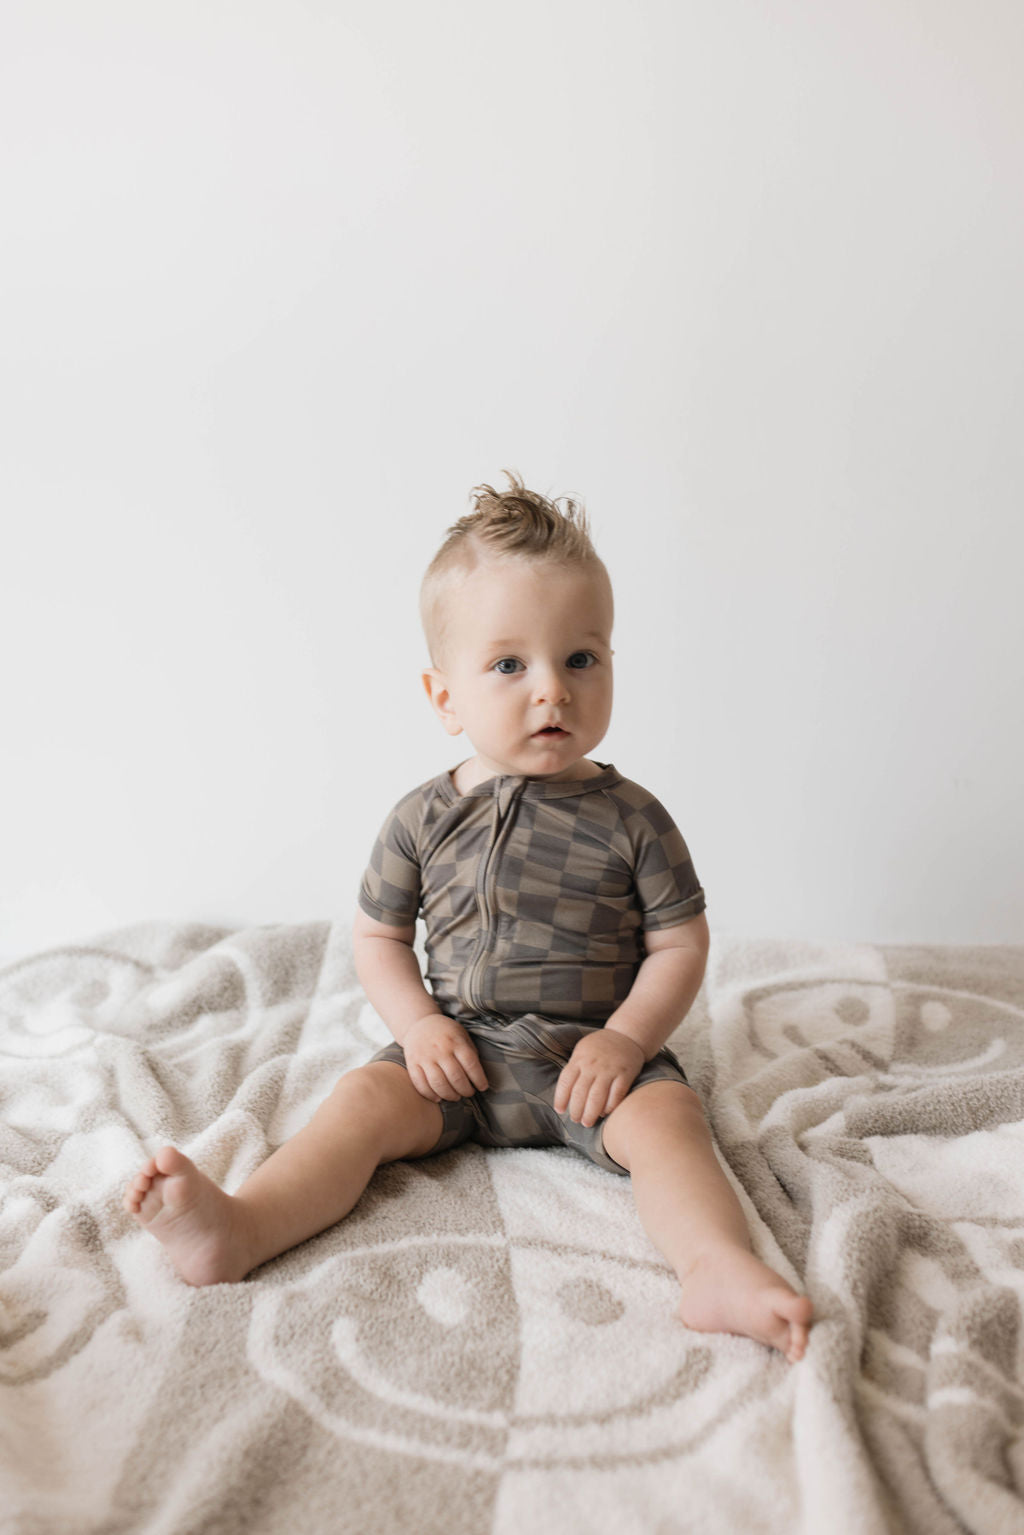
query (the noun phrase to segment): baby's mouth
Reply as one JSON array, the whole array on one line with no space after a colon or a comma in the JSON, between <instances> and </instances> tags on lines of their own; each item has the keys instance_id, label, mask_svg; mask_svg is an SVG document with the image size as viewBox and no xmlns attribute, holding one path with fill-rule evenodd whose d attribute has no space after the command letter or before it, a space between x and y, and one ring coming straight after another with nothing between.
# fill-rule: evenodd
<instances>
[{"instance_id":1,"label":"baby's mouth","mask_svg":"<svg viewBox=\"0 0 1024 1535\"><path fill-rule=\"evenodd\" d=\"M569 733L560 726L548 726L534 733L537 736L543 736L556 738L567 735Z\"/></svg>"}]
</instances>

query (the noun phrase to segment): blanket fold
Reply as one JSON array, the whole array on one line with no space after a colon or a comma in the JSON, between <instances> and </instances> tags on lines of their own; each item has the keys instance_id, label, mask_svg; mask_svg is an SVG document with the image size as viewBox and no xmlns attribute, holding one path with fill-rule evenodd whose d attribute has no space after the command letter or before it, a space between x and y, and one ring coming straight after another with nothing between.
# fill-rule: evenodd
<instances>
[{"instance_id":1,"label":"blanket fold","mask_svg":"<svg viewBox=\"0 0 1024 1535\"><path fill-rule=\"evenodd\" d=\"M625 1180L564 1149L460 1150L380 1169L348 1219L234 1284L194 1291L178 1279L161 1248L120 1208L124 1184L160 1145L176 1144L230 1191L305 1122L342 1072L367 1060L390 1036L357 984L347 923L241 928L153 921L31 956L0 974L0 1529L13 1535L198 1535L205 1531L519 1534L523 1531L876 1535L1016 1535L1024 1526L1024 1421L1020 1313L1024 1274L1024 947L848 946L714 937L706 982L688 1021L670 1042L704 1102L722 1164L744 1203L756 1251L813 1297L817 1320L800 1366L747 1339L689 1332L675 1317L676 1278L644 1234Z\"/></svg>"}]
</instances>

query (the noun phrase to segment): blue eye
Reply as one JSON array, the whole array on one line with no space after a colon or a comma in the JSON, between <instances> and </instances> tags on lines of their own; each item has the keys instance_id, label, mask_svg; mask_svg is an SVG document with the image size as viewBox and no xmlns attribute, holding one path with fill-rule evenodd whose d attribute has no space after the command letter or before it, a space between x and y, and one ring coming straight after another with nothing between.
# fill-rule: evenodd
<instances>
[{"instance_id":1,"label":"blue eye","mask_svg":"<svg viewBox=\"0 0 1024 1535\"><path fill-rule=\"evenodd\" d=\"M596 658L590 652L576 652L568 658L568 666L572 669L587 669L591 664L596 662ZM584 665L575 667L574 663L581 658Z\"/></svg>"},{"instance_id":2,"label":"blue eye","mask_svg":"<svg viewBox=\"0 0 1024 1535\"><path fill-rule=\"evenodd\" d=\"M514 675L514 669L521 665L515 658L506 657L498 661L495 665L494 669L499 671L503 675ZM504 670L509 665L513 670Z\"/></svg>"}]
</instances>

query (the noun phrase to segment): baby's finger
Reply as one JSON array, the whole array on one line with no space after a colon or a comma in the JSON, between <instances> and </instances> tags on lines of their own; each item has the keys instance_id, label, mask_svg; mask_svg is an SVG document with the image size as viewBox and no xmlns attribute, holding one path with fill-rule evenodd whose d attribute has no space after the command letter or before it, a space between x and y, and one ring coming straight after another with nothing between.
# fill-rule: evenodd
<instances>
[{"instance_id":1,"label":"baby's finger","mask_svg":"<svg viewBox=\"0 0 1024 1535\"><path fill-rule=\"evenodd\" d=\"M473 1046L468 1043L456 1049L455 1055L465 1070L474 1088L480 1091L487 1091L490 1085L485 1071L477 1053Z\"/></svg>"},{"instance_id":2,"label":"baby's finger","mask_svg":"<svg viewBox=\"0 0 1024 1535\"><path fill-rule=\"evenodd\" d=\"M439 1098L451 1101L457 1099L460 1095L450 1084L441 1065L434 1060L424 1064L424 1070L427 1081Z\"/></svg>"},{"instance_id":3,"label":"baby's finger","mask_svg":"<svg viewBox=\"0 0 1024 1535\"><path fill-rule=\"evenodd\" d=\"M585 1109L596 1080L598 1080L592 1072L581 1072L574 1083L569 1102L569 1113L573 1121L582 1122Z\"/></svg>"},{"instance_id":4,"label":"baby's finger","mask_svg":"<svg viewBox=\"0 0 1024 1535\"><path fill-rule=\"evenodd\" d=\"M561 1114L565 1112L569 1104L573 1087L580 1073L580 1068L570 1060L560 1074L557 1082L553 1105L555 1112Z\"/></svg>"},{"instance_id":5,"label":"baby's finger","mask_svg":"<svg viewBox=\"0 0 1024 1535\"><path fill-rule=\"evenodd\" d=\"M472 1096L474 1091L473 1085L457 1057L453 1054L441 1063L446 1079L459 1097Z\"/></svg>"},{"instance_id":6,"label":"baby's finger","mask_svg":"<svg viewBox=\"0 0 1024 1535\"><path fill-rule=\"evenodd\" d=\"M617 1077L611 1086L603 1112L604 1115L610 1115L624 1100L628 1094L631 1086L631 1081L623 1077Z\"/></svg>"},{"instance_id":7,"label":"baby's finger","mask_svg":"<svg viewBox=\"0 0 1024 1535\"><path fill-rule=\"evenodd\" d=\"M581 1121L584 1126L589 1128L608 1113L613 1106L612 1093L616 1083L609 1084L605 1079L600 1079L593 1084L585 1105Z\"/></svg>"},{"instance_id":8,"label":"baby's finger","mask_svg":"<svg viewBox=\"0 0 1024 1535\"><path fill-rule=\"evenodd\" d=\"M438 1095L431 1087L421 1067L417 1065L407 1063L407 1068L414 1087L420 1095L429 1101L438 1102Z\"/></svg>"}]
</instances>

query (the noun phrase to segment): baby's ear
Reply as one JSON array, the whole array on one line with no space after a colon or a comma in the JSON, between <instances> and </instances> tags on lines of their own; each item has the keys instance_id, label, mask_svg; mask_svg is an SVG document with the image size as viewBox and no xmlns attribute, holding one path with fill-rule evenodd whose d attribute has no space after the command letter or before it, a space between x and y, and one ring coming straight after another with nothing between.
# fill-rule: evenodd
<instances>
[{"instance_id":1,"label":"baby's ear","mask_svg":"<svg viewBox=\"0 0 1024 1535\"><path fill-rule=\"evenodd\" d=\"M463 728L458 721L452 708L452 703L447 681L443 673L438 668L430 668L422 671L421 678L431 704L448 733L452 735L460 734Z\"/></svg>"}]
</instances>

